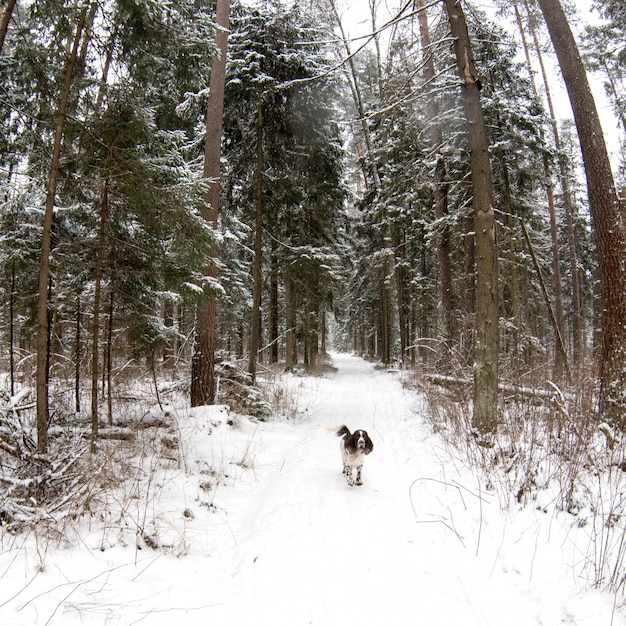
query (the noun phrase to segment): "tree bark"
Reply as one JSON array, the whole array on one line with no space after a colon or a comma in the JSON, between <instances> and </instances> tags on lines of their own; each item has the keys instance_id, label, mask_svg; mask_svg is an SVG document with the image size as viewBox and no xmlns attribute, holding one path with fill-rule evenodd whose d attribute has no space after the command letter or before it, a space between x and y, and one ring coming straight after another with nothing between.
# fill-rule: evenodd
<instances>
[{"instance_id":1,"label":"tree bark","mask_svg":"<svg viewBox=\"0 0 626 626\"><path fill-rule=\"evenodd\" d=\"M600 368L601 385L599 402L600 418L626 428L626 241L612 171L594 98L589 85L582 60L568 22L559 0L538 0L552 40L569 96L578 133L586 175L590 210L599 266L603 300L602 345Z\"/></svg>"},{"instance_id":2,"label":"tree bark","mask_svg":"<svg viewBox=\"0 0 626 626\"><path fill-rule=\"evenodd\" d=\"M47 434L49 415L48 383L49 367L48 343L49 329L48 307L49 299L50 259L53 215L59 171L59 164L67 110L73 75L87 13L87 4L81 11L77 24L74 38L64 71L64 80L60 94L56 117L56 126L52 149L52 158L49 173L43 223L38 287L37 324L37 364L36 369L37 411L37 453L46 454L48 445Z\"/></svg>"},{"instance_id":3,"label":"tree bark","mask_svg":"<svg viewBox=\"0 0 626 626\"><path fill-rule=\"evenodd\" d=\"M503 298L503 302L511 303L504 314L511 319L515 320L509 333L507 333L505 346L506 354L514 371L519 365L519 328L521 319L519 308L517 265L516 228L517 224L513 216L513 197L509 172L509 166L506 156L508 151L500 151L498 155L502 170L501 176L503 189L502 188L501 200L505 214L509 235L508 256L510 268L508 279L503 287L508 291L509 298ZM496 113L497 123L501 133L505 130L500 116Z\"/></svg>"},{"instance_id":4,"label":"tree bark","mask_svg":"<svg viewBox=\"0 0 626 626\"><path fill-rule=\"evenodd\" d=\"M220 186L220 165L227 50L230 7L230 0L217 0L215 45L218 53L213 61L209 86L209 97L207 110L204 164L204 177L210 183L204 198L205 202L204 219L216 230L218 225ZM213 404L215 397L215 376L214 372L215 344L216 300L212 285L208 285L210 290L206 300L198 305L196 324L195 347L192 361L190 402L192 407ZM215 264L212 259L216 257L216 251L213 247L210 251L210 259L205 272L208 281L212 282L216 276Z\"/></svg>"},{"instance_id":5,"label":"tree bark","mask_svg":"<svg viewBox=\"0 0 626 626\"><path fill-rule=\"evenodd\" d=\"M15 306L17 295L17 282L16 263L13 259L10 264L9 279L9 336L8 340L9 346L9 388L11 397L15 394ZM4 200L8 207L10 199L12 178L15 165L11 162L9 166L7 178L7 183ZM13 222L13 215L11 217Z\"/></svg>"},{"instance_id":6,"label":"tree bark","mask_svg":"<svg viewBox=\"0 0 626 626\"><path fill-rule=\"evenodd\" d=\"M112 395L112 353L113 331L114 296L112 289L109 294L109 307L107 325L106 358L106 372L107 394L107 422L109 426L113 426Z\"/></svg>"},{"instance_id":7,"label":"tree bark","mask_svg":"<svg viewBox=\"0 0 626 626\"><path fill-rule=\"evenodd\" d=\"M295 293L294 295L293 279L288 275L285 278L285 289L286 331L285 360L285 371L291 371L297 362L297 355L296 334L295 330L296 324Z\"/></svg>"},{"instance_id":8,"label":"tree bark","mask_svg":"<svg viewBox=\"0 0 626 626\"><path fill-rule=\"evenodd\" d=\"M317 362L319 326L319 312L315 298L311 293L305 297L304 326L304 365L308 371L315 371Z\"/></svg>"},{"instance_id":9,"label":"tree bark","mask_svg":"<svg viewBox=\"0 0 626 626\"><path fill-rule=\"evenodd\" d=\"M278 349L279 345L278 330L279 306L279 294L278 283L279 275L277 253L277 245L275 239L271 239L271 265L270 288L269 332L269 362L273 364L278 362Z\"/></svg>"},{"instance_id":10,"label":"tree bark","mask_svg":"<svg viewBox=\"0 0 626 626\"><path fill-rule=\"evenodd\" d=\"M13 11L16 5L16 0L8 0L7 4L2 13L0 20L0 53L2 52L3 46L6 36L8 30L8 26L12 16Z\"/></svg>"},{"instance_id":11,"label":"tree bark","mask_svg":"<svg viewBox=\"0 0 626 626\"><path fill-rule=\"evenodd\" d=\"M11 261L10 283L9 288L9 361L10 393L12 397L15 393L15 313L16 289L16 278L15 261Z\"/></svg>"},{"instance_id":12,"label":"tree bark","mask_svg":"<svg viewBox=\"0 0 626 626\"><path fill-rule=\"evenodd\" d=\"M94 281L95 285L94 294L92 333L91 385L91 450L95 451L99 428L98 401L99 348L101 287L104 261L105 242L109 213L109 190L110 180L106 179L103 186L100 214L100 218Z\"/></svg>"},{"instance_id":13,"label":"tree bark","mask_svg":"<svg viewBox=\"0 0 626 626\"><path fill-rule=\"evenodd\" d=\"M76 304L76 321L75 344L75 406L75 412L79 414L81 409L80 388L80 384L81 378L80 374L81 368L81 341L82 343L81 332L82 317L81 306L81 301L80 294L78 294Z\"/></svg>"},{"instance_id":14,"label":"tree bark","mask_svg":"<svg viewBox=\"0 0 626 626\"><path fill-rule=\"evenodd\" d=\"M256 376L256 370L260 340L260 326L262 279L262 240L263 204L264 148L263 150L264 130L263 105L263 93L259 93L257 114L256 177L255 202L255 233L253 279L253 304L251 314L251 327L248 371L254 384Z\"/></svg>"},{"instance_id":15,"label":"tree bark","mask_svg":"<svg viewBox=\"0 0 626 626\"><path fill-rule=\"evenodd\" d=\"M405 287L406 280L406 239L405 232L400 233L400 229L396 227L392 228L393 246L395 258L395 279L397 287L397 299L400 343L400 361L404 364L406 357L406 351L408 343L406 318L407 298Z\"/></svg>"},{"instance_id":16,"label":"tree bark","mask_svg":"<svg viewBox=\"0 0 626 626\"><path fill-rule=\"evenodd\" d=\"M467 123L474 211L474 230L476 265L476 341L474 349L474 404L472 425L480 434L492 433L497 428L498 388L499 308L497 259L493 188L488 139L479 91L480 87L473 57L466 23L460 0L444 0L452 34L459 75L462 83L463 103Z\"/></svg>"},{"instance_id":17,"label":"tree bark","mask_svg":"<svg viewBox=\"0 0 626 626\"><path fill-rule=\"evenodd\" d=\"M440 110L433 87L436 74L433 59L433 52L425 0L414 0L414 8L419 11L418 18L424 68L423 73L424 82L427 87L427 108L429 127L429 140L431 152L436 156L437 162L435 171L434 197L437 220L442 220L441 234L438 241L439 283L442 314L446 347L450 348L453 337L452 318L452 273L450 255L450 232L445 220L448 215L448 194L447 171L445 160L440 150L443 142L441 127L439 122Z\"/></svg>"}]
</instances>

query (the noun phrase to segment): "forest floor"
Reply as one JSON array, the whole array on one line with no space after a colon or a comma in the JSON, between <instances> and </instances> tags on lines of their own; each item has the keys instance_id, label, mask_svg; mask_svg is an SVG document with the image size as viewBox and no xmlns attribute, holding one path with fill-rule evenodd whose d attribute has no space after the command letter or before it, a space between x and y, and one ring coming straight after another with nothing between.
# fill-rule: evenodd
<instances>
[{"instance_id":1,"label":"forest floor","mask_svg":"<svg viewBox=\"0 0 626 626\"><path fill-rule=\"evenodd\" d=\"M119 485L98 494L94 513L60 524L44 537L35 527L16 535L2 534L0 542L0 623L10 625L149 625L286 626L359 624L520 626L568 624L596 626L626 625L626 614L609 592L587 588L583 574L589 563L589 536L570 514L527 507L502 507L494 490L488 490L430 427L426 402L417 392L404 389L398 376L353 356L333 354L334 371L315 377L282 375L275 393L288 399L290 418L258 423L230 413L225 407L169 408L165 416L175 422L175 435L141 433L135 444L109 442L108 446L127 446L127 474ZM338 439L331 430L344 423L351 429L366 428L374 443L374 451L366 460L361 487L348 487L342 474Z\"/></svg>"}]
</instances>

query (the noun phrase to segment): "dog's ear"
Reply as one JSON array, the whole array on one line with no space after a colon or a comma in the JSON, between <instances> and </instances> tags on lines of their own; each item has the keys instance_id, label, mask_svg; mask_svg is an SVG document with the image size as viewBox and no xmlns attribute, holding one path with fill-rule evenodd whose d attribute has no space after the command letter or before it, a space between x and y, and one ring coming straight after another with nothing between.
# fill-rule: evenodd
<instances>
[{"instance_id":1,"label":"dog's ear","mask_svg":"<svg viewBox=\"0 0 626 626\"><path fill-rule=\"evenodd\" d=\"M346 435L343 440L345 449L351 454L355 453L356 449L356 445L355 434L353 433L354 434Z\"/></svg>"},{"instance_id":2,"label":"dog's ear","mask_svg":"<svg viewBox=\"0 0 626 626\"><path fill-rule=\"evenodd\" d=\"M370 454L373 450L373 443L369 436L366 432L364 432L365 438L365 451L364 449L365 454Z\"/></svg>"}]
</instances>

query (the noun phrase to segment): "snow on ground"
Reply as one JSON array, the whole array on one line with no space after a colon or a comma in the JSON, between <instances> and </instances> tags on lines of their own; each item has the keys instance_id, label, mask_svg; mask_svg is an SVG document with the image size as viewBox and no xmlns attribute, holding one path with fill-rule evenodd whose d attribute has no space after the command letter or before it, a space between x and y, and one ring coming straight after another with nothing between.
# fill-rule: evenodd
<instances>
[{"instance_id":1,"label":"snow on ground","mask_svg":"<svg viewBox=\"0 0 626 626\"><path fill-rule=\"evenodd\" d=\"M0 545L0 625L170 625L179 620L188 625L261 626L341 625L345 623L443 626L626 625L610 593L586 589L580 574L588 563L589 539L571 516L540 512L529 507L503 513L498 502L429 430L423 398L402 388L396 374L379 370L360 358L337 354L332 356L338 373L319 377L284 376L288 395L299 407L294 420L257 423L229 415L223 406L177 411L180 445L178 462L146 457L134 491L111 495L111 516L77 522L61 543L48 545L33 532L17 537L4 536ZM331 431L342 424L367 429L376 447L365 463L362 487L348 487L342 474L338 440ZM144 529L141 537L135 538L136 527Z\"/></svg>"}]
</instances>

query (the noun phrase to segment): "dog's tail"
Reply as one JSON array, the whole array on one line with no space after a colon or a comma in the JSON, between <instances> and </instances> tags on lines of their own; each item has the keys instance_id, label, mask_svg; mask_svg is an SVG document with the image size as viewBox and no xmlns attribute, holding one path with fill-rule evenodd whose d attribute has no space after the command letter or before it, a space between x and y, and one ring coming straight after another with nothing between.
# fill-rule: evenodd
<instances>
[{"instance_id":1,"label":"dog's tail","mask_svg":"<svg viewBox=\"0 0 626 626\"><path fill-rule=\"evenodd\" d=\"M350 436L349 435L351 434L349 430L346 425L342 425L336 432L336 435L340 437L346 435Z\"/></svg>"}]
</instances>

